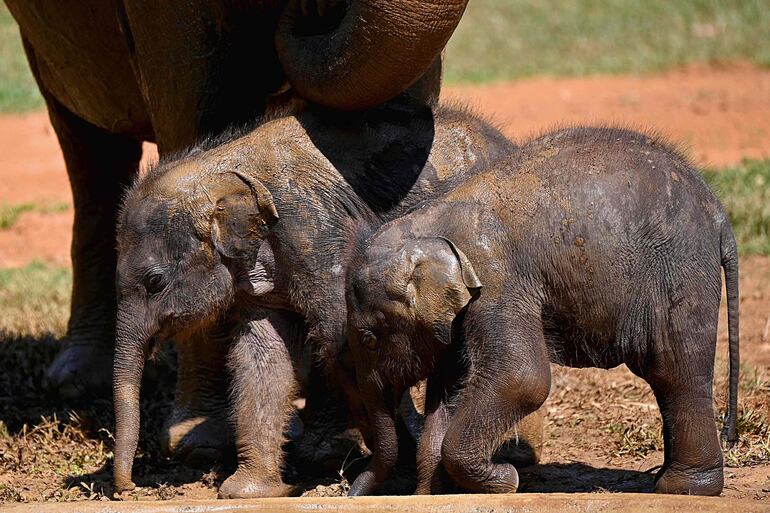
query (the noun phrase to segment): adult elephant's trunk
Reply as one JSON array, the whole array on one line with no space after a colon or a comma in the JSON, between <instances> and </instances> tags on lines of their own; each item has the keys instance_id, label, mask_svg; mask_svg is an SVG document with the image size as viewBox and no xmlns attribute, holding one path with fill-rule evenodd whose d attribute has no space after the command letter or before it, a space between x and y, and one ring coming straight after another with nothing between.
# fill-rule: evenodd
<instances>
[{"instance_id":1,"label":"adult elephant's trunk","mask_svg":"<svg viewBox=\"0 0 770 513\"><path fill-rule=\"evenodd\" d=\"M336 29L322 33L313 30L301 15L296 1L290 1L282 16L276 40L280 60L289 81L301 96L317 103L338 109L357 110L373 107L403 92L423 74L442 50L456 27L469 0L348 0L348 6Z\"/></svg>"},{"instance_id":2,"label":"adult elephant's trunk","mask_svg":"<svg viewBox=\"0 0 770 513\"><path fill-rule=\"evenodd\" d=\"M135 327L125 321L125 316L118 313L117 333L113 371L113 387L116 429L114 459L114 486L117 493L135 488L131 477L133 461L138 442L140 423L140 389L147 344L149 337L142 334L143 330Z\"/></svg>"}]
</instances>

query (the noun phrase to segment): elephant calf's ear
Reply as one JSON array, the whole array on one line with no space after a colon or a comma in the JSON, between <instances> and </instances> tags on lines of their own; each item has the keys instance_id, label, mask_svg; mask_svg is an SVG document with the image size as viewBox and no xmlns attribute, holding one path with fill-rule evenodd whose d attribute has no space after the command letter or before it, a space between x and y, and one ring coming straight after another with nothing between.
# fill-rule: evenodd
<instances>
[{"instance_id":1,"label":"elephant calf's ear","mask_svg":"<svg viewBox=\"0 0 770 513\"><path fill-rule=\"evenodd\" d=\"M459 264L460 264L461 274L464 284L472 295L480 289L481 289L482 285L471 263L464 253L449 239L442 237L437 237L447 243L458 260Z\"/></svg>"},{"instance_id":2,"label":"elephant calf's ear","mask_svg":"<svg viewBox=\"0 0 770 513\"><path fill-rule=\"evenodd\" d=\"M264 235L258 209L254 198L249 194L233 194L221 198L216 205L212 221L211 232L212 242L217 252L231 260L251 260L255 259L261 241Z\"/></svg>"},{"instance_id":3,"label":"elephant calf's ear","mask_svg":"<svg viewBox=\"0 0 770 513\"><path fill-rule=\"evenodd\" d=\"M236 171L232 173L242 180L249 187L257 201L259 211L267 227L270 228L278 221L279 217L272 195L268 189L259 181L243 173Z\"/></svg>"},{"instance_id":4,"label":"elephant calf's ear","mask_svg":"<svg viewBox=\"0 0 770 513\"><path fill-rule=\"evenodd\" d=\"M216 205L212 221L212 240L218 252L230 259L248 259L254 261L260 244L267 234L268 230L278 221L279 217L271 193L261 182L241 172L233 171L232 174L244 183L248 188L226 188L226 193L219 198Z\"/></svg>"}]
</instances>

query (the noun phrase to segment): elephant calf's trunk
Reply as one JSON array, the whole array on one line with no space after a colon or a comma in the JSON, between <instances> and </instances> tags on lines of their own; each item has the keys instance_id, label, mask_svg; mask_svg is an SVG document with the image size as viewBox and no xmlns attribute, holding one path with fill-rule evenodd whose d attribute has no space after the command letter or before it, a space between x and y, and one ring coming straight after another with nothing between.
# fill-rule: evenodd
<instances>
[{"instance_id":1,"label":"elephant calf's trunk","mask_svg":"<svg viewBox=\"0 0 770 513\"><path fill-rule=\"evenodd\" d=\"M132 480L132 468L134 456L138 443L140 423L140 388L144 362L144 344L123 344L118 336L114 363L113 386L116 429L116 438L114 456L114 485L116 493L133 489L135 485Z\"/></svg>"}]
</instances>

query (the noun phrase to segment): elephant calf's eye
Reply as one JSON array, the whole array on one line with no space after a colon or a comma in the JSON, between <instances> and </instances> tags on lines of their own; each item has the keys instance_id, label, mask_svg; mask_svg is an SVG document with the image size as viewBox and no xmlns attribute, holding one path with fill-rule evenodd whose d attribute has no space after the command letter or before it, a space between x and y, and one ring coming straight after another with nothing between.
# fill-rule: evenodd
<instances>
[{"instance_id":1,"label":"elephant calf's eye","mask_svg":"<svg viewBox=\"0 0 770 513\"><path fill-rule=\"evenodd\" d=\"M165 287L164 274L156 272L147 275L145 279L145 287L147 291L151 294L156 294L162 291Z\"/></svg>"}]
</instances>

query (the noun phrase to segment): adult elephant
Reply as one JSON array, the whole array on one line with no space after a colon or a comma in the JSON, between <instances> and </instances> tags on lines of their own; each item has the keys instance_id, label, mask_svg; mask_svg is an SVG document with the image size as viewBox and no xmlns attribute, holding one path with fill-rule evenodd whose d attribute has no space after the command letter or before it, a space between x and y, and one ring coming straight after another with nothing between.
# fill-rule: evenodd
<instances>
[{"instance_id":1,"label":"adult elephant","mask_svg":"<svg viewBox=\"0 0 770 513\"><path fill-rule=\"evenodd\" d=\"M298 96L336 110L357 110L375 106L409 89L419 99L437 93L440 80L440 53L459 20L468 0L205 0L167 0L152 2L137 0L5 0L20 28L30 66L42 93L63 152L72 189L75 212L72 248L73 280L72 304L66 344L46 373L49 386L68 399L110 386L115 325L115 222L121 195L137 174L142 141L156 141L161 155L178 151L233 124L246 123L266 113L271 97L289 85ZM167 431L167 449L179 451L221 449L226 385L222 352L202 338L180 349L176 406Z\"/></svg>"}]
</instances>

